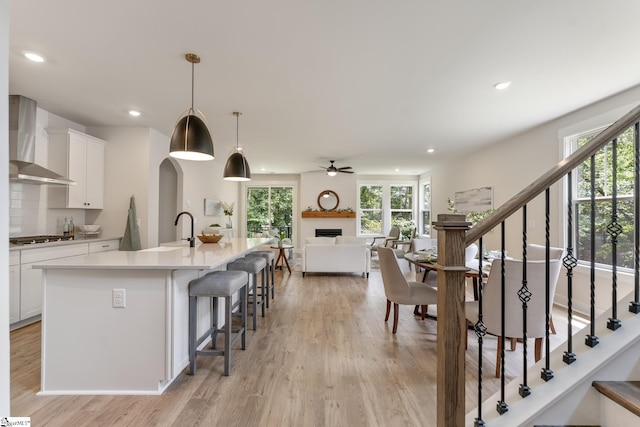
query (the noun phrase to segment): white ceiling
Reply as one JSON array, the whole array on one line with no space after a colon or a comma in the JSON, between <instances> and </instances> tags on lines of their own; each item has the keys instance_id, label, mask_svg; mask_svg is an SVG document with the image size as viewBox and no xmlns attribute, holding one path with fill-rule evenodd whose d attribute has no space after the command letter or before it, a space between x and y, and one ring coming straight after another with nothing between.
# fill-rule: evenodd
<instances>
[{"instance_id":1,"label":"white ceiling","mask_svg":"<svg viewBox=\"0 0 640 427\"><path fill-rule=\"evenodd\" d=\"M507 137L640 83L640 60L638 56L640 1L634 0L603 1L599 0L232 0L188 0L176 1L128 0L91 1L12 0L11 11L9 92L34 98L41 108L87 126L149 126L169 136L177 118L191 105L191 66L183 55L194 51L202 60L195 68L195 107L203 112L215 139L216 161L224 162L236 142L236 121L232 111L242 111L239 144L244 147L254 173L296 173L313 170L335 158L337 167L351 165L358 174L413 174L425 172L443 159ZM44 64L32 63L22 56L25 51L37 51L48 59ZM494 82L512 80L510 89L500 92L493 89ZM137 108L143 115L133 119L126 112Z\"/></svg>"}]
</instances>

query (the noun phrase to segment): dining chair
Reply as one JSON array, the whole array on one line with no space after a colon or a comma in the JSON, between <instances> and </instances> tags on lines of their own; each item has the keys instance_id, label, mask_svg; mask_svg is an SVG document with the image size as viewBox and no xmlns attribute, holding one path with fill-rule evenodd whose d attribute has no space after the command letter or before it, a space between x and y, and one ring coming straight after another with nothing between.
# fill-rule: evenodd
<instances>
[{"instance_id":1,"label":"dining chair","mask_svg":"<svg viewBox=\"0 0 640 427\"><path fill-rule=\"evenodd\" d=\"M400 240L400 228L395 225L391 227L387 236L380 236L374 237L372 241L370 247L372 257L373 253L377 251L379 247L393 247L396 241ZM376 244L376 240L383 239L382 245Z\"/></svg>"},{"instance_id":2,"label":"dining chair","mask_svg":"<svg viewBox=\"0 0 640 427\"><path fill-rule=\"evenodd\" d=\"M394 310L394 316L392 332L395 335L397 331L399 312L399 304L408 305L418 305L422 306L422 319L424 319L428 304L437 304L437 290L420 282L408 281L407 280L401 270L394 252L391 248L379 247L378 254L380 261L380 268L386 296L387 300L385 323L389 318L391 305L393 302Z\"/></svg>"},{"instance_id":3,"label":"dining chair","mask_svg":"<svg viewBox=\"0 0 640 427\"><path fill-rule=\"evenodd\" d=\"M542 349L542 340L545 336L547 324L545 310L546 262L544 259L528 259L526 265L527 279L527 287L531 295L530 299L527 304L527 314L526 318L527 338L535 338L534 357L536 362L541 359ZM505 259L505 292L504 309L505 323L504 336L511 341L511 350L514 350L517 339L523 337L523 323L524 319L522 305L518 293L522 287L523 275L523 260ZM496 259L492 263L488 279L482 294L483 305L482 309L483 321L488 333L498 337L495 377L500 377L500 368L502 348L504 344L501 338L502 333L501 328L501 264L502 260ZM556 287L561 267L561 260L550 258L549 267L549 307L553 306ZM466 301L465 306L467 320L474 325L478 320L479 310L479 301ZM539 257L538 246L530 249L532 257ZM558 251L562 254L562 249L551 248L555 256Z\"/></svg>"}]
</instances>

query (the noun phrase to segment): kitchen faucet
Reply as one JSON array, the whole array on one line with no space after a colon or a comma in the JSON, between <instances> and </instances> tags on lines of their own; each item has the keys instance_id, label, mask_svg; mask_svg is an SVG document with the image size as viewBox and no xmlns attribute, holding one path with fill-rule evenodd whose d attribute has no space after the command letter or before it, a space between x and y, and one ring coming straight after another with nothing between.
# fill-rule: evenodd
<instances>
[{"instance_id":1,"label":"kitchen faucet","mask_svg":"<svg viewBox=\"0 0 640 427\"><path fill-rule=\"evenodd\" d=\"M185 240L189 241L190 245L190 247L195 247L194 226L194 218L192 214L186 211L183 211L178 214L175 221L175 224L177 227L180 216L184 214L188 215L191 219L191 236L190 238L182 239L180 240Z\"/></svg>"}]
</instances>

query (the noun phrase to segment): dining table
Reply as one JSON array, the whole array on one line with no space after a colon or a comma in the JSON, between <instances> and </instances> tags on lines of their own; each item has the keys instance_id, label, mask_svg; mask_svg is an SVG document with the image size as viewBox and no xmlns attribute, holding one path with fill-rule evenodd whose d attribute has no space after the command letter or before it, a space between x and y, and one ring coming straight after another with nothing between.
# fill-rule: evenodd
<instances>
[{"instance_id":1,"label":"dining table","mask_svg":"<svg viewBox=\"0 0 640 427\"><path fill-rule=\"evenodd\" d=\"M415 266L417 273L419 268L424 270L422 282L426 283L429 273L438 270L437 263L437 255L430 253L412 253L414 252L404 254L404 258L411 264ZM465 277L472 279L474 300L478 300L480 291L481 291L479 282L480 272L477 267L473 267L469 262L466 266L470 269L465 272ZM484 279L488 278L488 274L491 262L487 260L483 260L482 265L482 278ZM472 261L473 262L479 261L477 259Z\"/></svg>"}]
</instances>

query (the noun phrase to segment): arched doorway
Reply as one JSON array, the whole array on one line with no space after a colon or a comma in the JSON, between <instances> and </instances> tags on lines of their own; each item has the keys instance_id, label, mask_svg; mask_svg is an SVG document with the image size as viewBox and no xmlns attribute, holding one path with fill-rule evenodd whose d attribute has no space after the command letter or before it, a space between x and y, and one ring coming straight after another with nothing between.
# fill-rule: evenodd
<instances>
[{"instance_id":1,"label":"arched doorway","mask_svg":"<svg viewBox=\"0 0 640 427\"><path fill-rule=\"evenodd\" d=\"M159 166L159 184L158 213L158 244L174 241L176 240L176 230L174 226L174 221L177 213L178 205L178 172L173 162L169 158L165 158Z\"/></svg>"}]
</instances>

